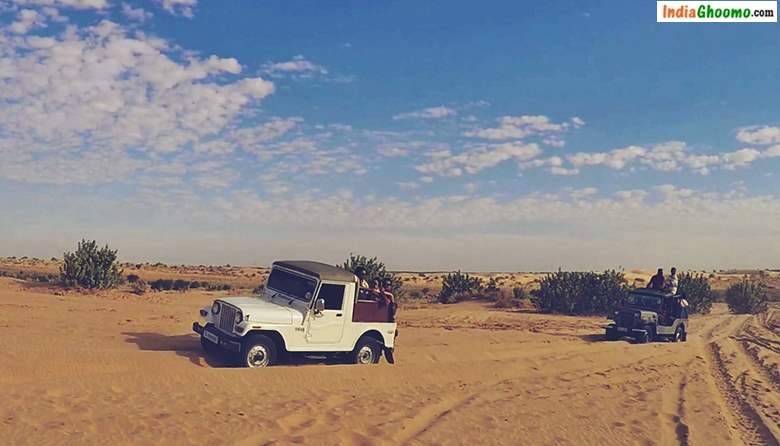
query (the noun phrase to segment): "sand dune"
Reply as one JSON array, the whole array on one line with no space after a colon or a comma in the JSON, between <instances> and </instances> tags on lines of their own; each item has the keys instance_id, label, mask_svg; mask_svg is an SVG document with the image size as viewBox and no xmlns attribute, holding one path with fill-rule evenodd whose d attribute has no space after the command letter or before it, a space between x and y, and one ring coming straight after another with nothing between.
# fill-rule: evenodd
<instances>
[{"instance_id":1,"label":"sand dune","mask_svg":"<svg viewBox=\"0 0 780 446\"><path fill-rule=\"evenodd\" d=\"M687 344L659 343L647 345L600 341L602 319L553 316L496 310L474 302L449 306L430 305L400 311L401 328L395 365L361 366L331 365L309 361L262 370L237 369L220 360L204 357L197 338L188 331L197 309L211 301L212 293L160 294L141 297L114 295L52 295L45 287L32 288L7 278L0 279L0 344L4 357L0 365L3 403L0 407L0 436L5 444L226 444L245 445L298 444L327 445L457 444L610 445L643 444L650 445L777 444L780 437L780 315L776 309L764 316L732 316L717 304L712 315L696 318Z\"/></svg>"}]
</instances>

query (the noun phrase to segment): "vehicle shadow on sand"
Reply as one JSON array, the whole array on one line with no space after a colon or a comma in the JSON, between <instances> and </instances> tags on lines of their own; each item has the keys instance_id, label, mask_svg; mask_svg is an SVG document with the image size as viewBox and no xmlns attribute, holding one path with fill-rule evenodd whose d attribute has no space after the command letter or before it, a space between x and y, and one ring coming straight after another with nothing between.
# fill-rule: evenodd
<instances>
[{"instance_id":1,"label":"vehicle shadow on sand","mask_svg":"<svg viewBox=\"0 0 780 446\"><path fill-rule=\"evenodd\" d=\"M190 362L199 367L226 368L235 368L240 366L237 362L223 354L207 354L203 349L197 335L166 335L158 333L144 332L125 332L121 334L126 336L126 342L137 345L140 350L147 351L171 351L182 357L187 358ZM287 354L279 359L277 366L340 365L346 362L340 358L328 358L324 356Z\"/></svg>"},{"instance_id":2,"label":"vehicle shadow on sand","mask_svg":"<svg viewBox=\"0 0 780 446\"><path fill-rule=\"evenodd\" d=\"M219 355L206 354L203 349L197 336L189 334L183 335L167 335L149 332L124 332L123 335L127 336L126 342L136 344L140 350L151 351L170 351L174 352L179 356L186 358L195 365L202 367L214 367L218 368L231 367L236 367L233 363L226 358Z\"/></svg>"}]
</instances>

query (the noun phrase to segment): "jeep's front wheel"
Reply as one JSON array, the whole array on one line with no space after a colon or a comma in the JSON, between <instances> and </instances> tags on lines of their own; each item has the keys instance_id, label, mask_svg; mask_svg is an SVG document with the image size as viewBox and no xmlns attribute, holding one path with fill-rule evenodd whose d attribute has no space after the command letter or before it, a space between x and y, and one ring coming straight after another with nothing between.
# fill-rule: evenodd
<instances>
[{"instance_id":1,"label":"jeep's front wheel","mask_svg":"<svg viewBox=\"0 0 780 446\"><path fill-rule=\"evenodd\" d=\"M370 337L364 336L359 339L352 354L352 362L356 364L375 364L379 362L381 353L381 347L378 341Z\"/></svg>"},{"instance_id":2,"label":"jeep's front wheel","mask_svg":"<svg viewBox=\"0 0 780 446\"><path fill-rule=\"evenodd\" d=\"M272 339L264 335L256 334L251 336L243 343L241 357L244 366L250 368L258 368L270 366L275 362L277 352L276 347Z\"/></svg>"}]
</instances>

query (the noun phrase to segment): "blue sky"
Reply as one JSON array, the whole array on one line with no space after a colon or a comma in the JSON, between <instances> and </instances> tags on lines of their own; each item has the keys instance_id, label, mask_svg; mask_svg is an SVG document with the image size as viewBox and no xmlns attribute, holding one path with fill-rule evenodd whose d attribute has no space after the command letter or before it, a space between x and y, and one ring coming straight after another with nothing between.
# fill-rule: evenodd
<instances>
[{"instance_id":1,"label":"blue sky","mask_svg":"<svg viewBox=\"0 0 780 446\"><path fill-rule=\"evenodd\" d=\"M537 270L557 268L651 267L671 263L690 268L777 266L780 204L777 170L780 164L778 29L776 24L657 24L653 1L616 8L614 2L340 2L158 0L145 2L102 0L0 0L0 83L0 205L0 255L57 255L85 236L116 245L125 259L176 262L266 264L276 258L309 258L337 262L351 251L377 255L401 269Z\"/></svg>"}]
</instances>

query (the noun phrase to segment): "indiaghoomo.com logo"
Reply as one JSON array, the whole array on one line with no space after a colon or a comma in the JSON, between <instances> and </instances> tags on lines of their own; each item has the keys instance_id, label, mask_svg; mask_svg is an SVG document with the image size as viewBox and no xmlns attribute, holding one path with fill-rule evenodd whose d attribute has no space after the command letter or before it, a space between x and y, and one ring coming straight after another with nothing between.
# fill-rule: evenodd
<instances>
[{"instance_id":1,"label":"indiaghoomo.com logo","mask_svg":"<svg viewBox=\"0 0 780 446\"><path fill-rule=\"evenodd\" d=\"M657 22L728 22L733 23L740 22L744 23L751 22L777 22L777 1L657 1Z\"/></svg>"}]
</instances>

